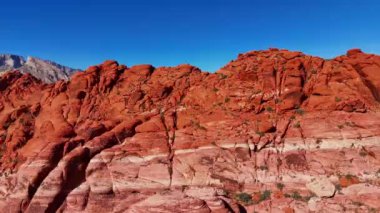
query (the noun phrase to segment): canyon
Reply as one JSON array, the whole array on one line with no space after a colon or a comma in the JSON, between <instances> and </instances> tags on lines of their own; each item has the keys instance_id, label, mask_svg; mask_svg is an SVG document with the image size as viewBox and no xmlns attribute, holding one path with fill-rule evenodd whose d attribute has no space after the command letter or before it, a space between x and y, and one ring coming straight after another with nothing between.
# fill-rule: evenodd
<instances>
[{"instance_id":1,"label":"canyon","mask_svg":"<svg viewBox=\"0 0 380 213\"><path fill-rule=\"evenodd\" d=\"M364 53L359 49L350 49L346 54L329 60L293 51L272 48L242 54L214 73L202 72L199 68L189 65L156 68L151 65L139 65L128 67L111 60L72 75L69 79L47 84L28 73L8 72L0 76L0 212L145 212L362 212L380 212L380 86L380 56Z\"/></svg>"}]
</instances>

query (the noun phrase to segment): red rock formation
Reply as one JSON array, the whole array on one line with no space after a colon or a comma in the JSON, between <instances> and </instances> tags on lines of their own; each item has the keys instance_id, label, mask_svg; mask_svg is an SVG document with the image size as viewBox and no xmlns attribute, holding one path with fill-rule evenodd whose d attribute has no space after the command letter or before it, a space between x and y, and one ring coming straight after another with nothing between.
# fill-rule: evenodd
<instances>
[{"instance_id":1,"label":"red rock formation","mask_svg":"<svg viewBox=\"0 0 380 213\"><path fill-rule=\"evenodd\" d=\"M5 212L224 212L255 211L259 212L356 211L367 212L379 210L380 183L379 179L380 123L380 56L366 54L356 49L348 51L347 55L328 60L285 50L272 49L243 54L215 73L205 73L190 65L155 68L149 65L140 65L129 68L114 61L108 61L75 74L70 81L46 85L31 76L13 72L0 76L0 207Z\"/></svg>"}]
</instances>

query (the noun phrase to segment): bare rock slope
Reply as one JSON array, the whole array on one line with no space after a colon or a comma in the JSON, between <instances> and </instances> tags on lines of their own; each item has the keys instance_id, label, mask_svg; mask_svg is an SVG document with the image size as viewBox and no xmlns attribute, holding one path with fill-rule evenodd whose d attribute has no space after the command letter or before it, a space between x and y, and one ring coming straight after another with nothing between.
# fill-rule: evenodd
<instances>
[{"instance_id":1,"label":"bare rock slope","mask_svg":"<svg viewBox=\"0 0 380 213\"><path fill-rule=\"evenodd\" d=\"M5 212L373 212L379 212L380 182L380 56L362 53L359 49L350 50L345 55L329 60L284 50L272 49L243 54L215 73L205 73L190 65L154 68L150 65L139 65L128 68L112 60L73 75L70 81L59 81L54 84L44 84L30 75L13 72L0 76L0 168L0 209Z\"/></svg>"},{"instance_id":2,"label":"bare rock slope","mask_svg":"<svg viewBox=\"0 0 380 213\"><path fill-rule=\"evenodd\" d=\"M22 73L29 73L46 83L52 83L62 79L65 80L69 80L69 77L75 72L80 71L77 69L73 69L56 63L51 61L45 60L40 59L32 57L28 57L26 61L22 56L6 54L0 54L0 75L4 75L6 72L18 70Z\"/></svg>"}]
</instances>

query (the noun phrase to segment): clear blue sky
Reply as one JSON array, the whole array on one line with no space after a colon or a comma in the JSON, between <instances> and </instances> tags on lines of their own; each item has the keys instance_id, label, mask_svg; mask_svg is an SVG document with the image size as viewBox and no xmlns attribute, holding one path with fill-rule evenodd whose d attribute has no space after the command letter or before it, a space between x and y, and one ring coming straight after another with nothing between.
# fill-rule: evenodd
<instances>
[{"instance_id":1,"label":"clear blue sky","mask_svg":"<svg viewBox=\"0 0 380 213\"><path fill-rule=\"evenodd\" d=\"M51 60L77 68L85 68L91 65L100 63L106 59L114 59L129 66L136 64L149 63L158 66L165 65L169 66L185 63L193 64L207 71L215 71L243 52L274 47L298 50L310 54L328 58L343 54L349 48L358 47L367 52L380 54L380 0L374 0L174 0L68 0L62 1L22 0L14 1L9 0L1 2L0 35L0 52L35 56Z\"/></svg>"}]
</instances>

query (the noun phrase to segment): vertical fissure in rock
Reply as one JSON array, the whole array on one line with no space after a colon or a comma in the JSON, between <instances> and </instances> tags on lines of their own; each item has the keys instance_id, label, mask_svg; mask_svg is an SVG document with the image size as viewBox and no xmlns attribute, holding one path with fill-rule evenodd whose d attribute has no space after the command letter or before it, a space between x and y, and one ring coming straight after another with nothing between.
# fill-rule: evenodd
<instances>
[{"instance_id":1,"label":"vertical fissure in rock","mask_svg":"<svg viewBox=\"0 0 380 213\"><path fill-rule=\"evenodd\" d=\"M177 111L175 110L172 115L171 117L173 120L172 122L173 126L172 127L171 134L170 136L170 131L166 123L165 116L165 114L163 110L161 110L160 113L160 118L165 130L167 144L168 150L168 154L167 158L168 162L168 171L170 179L169 182L169 188L171 188L172 183L173 167L174 151L173 146L174 148L175 135L177 126Z\"/></svg>"},{"instance_id":2,"label":"vertical fissure in rock","mask_svg":"<svg viewBox=\"0 0 380 213\"><path fill-rule=\"evenodd\" d=\"M249 154L249 158L252 158L252 154L253 150L251 149L250 142L252 139L250 138L246 140L247 145Z\"/></svg>"},{"instance_id":3,"label":"vertical fissure in rock","mask_svg":"<svg viewBox=\"0 0 380 213\"><path fill-rule=\"evenodd\" d=\"M171 169L170 178L170 182L169 186L170 188L172 184L173 168L173 161L175 153L174 146L176 134L177 124L177 110L175 110L173 116L173 126L172 133L171 144L171 148L170 150L171 152L169 160L170 165Z\"/></svg>"}]
</instances>

